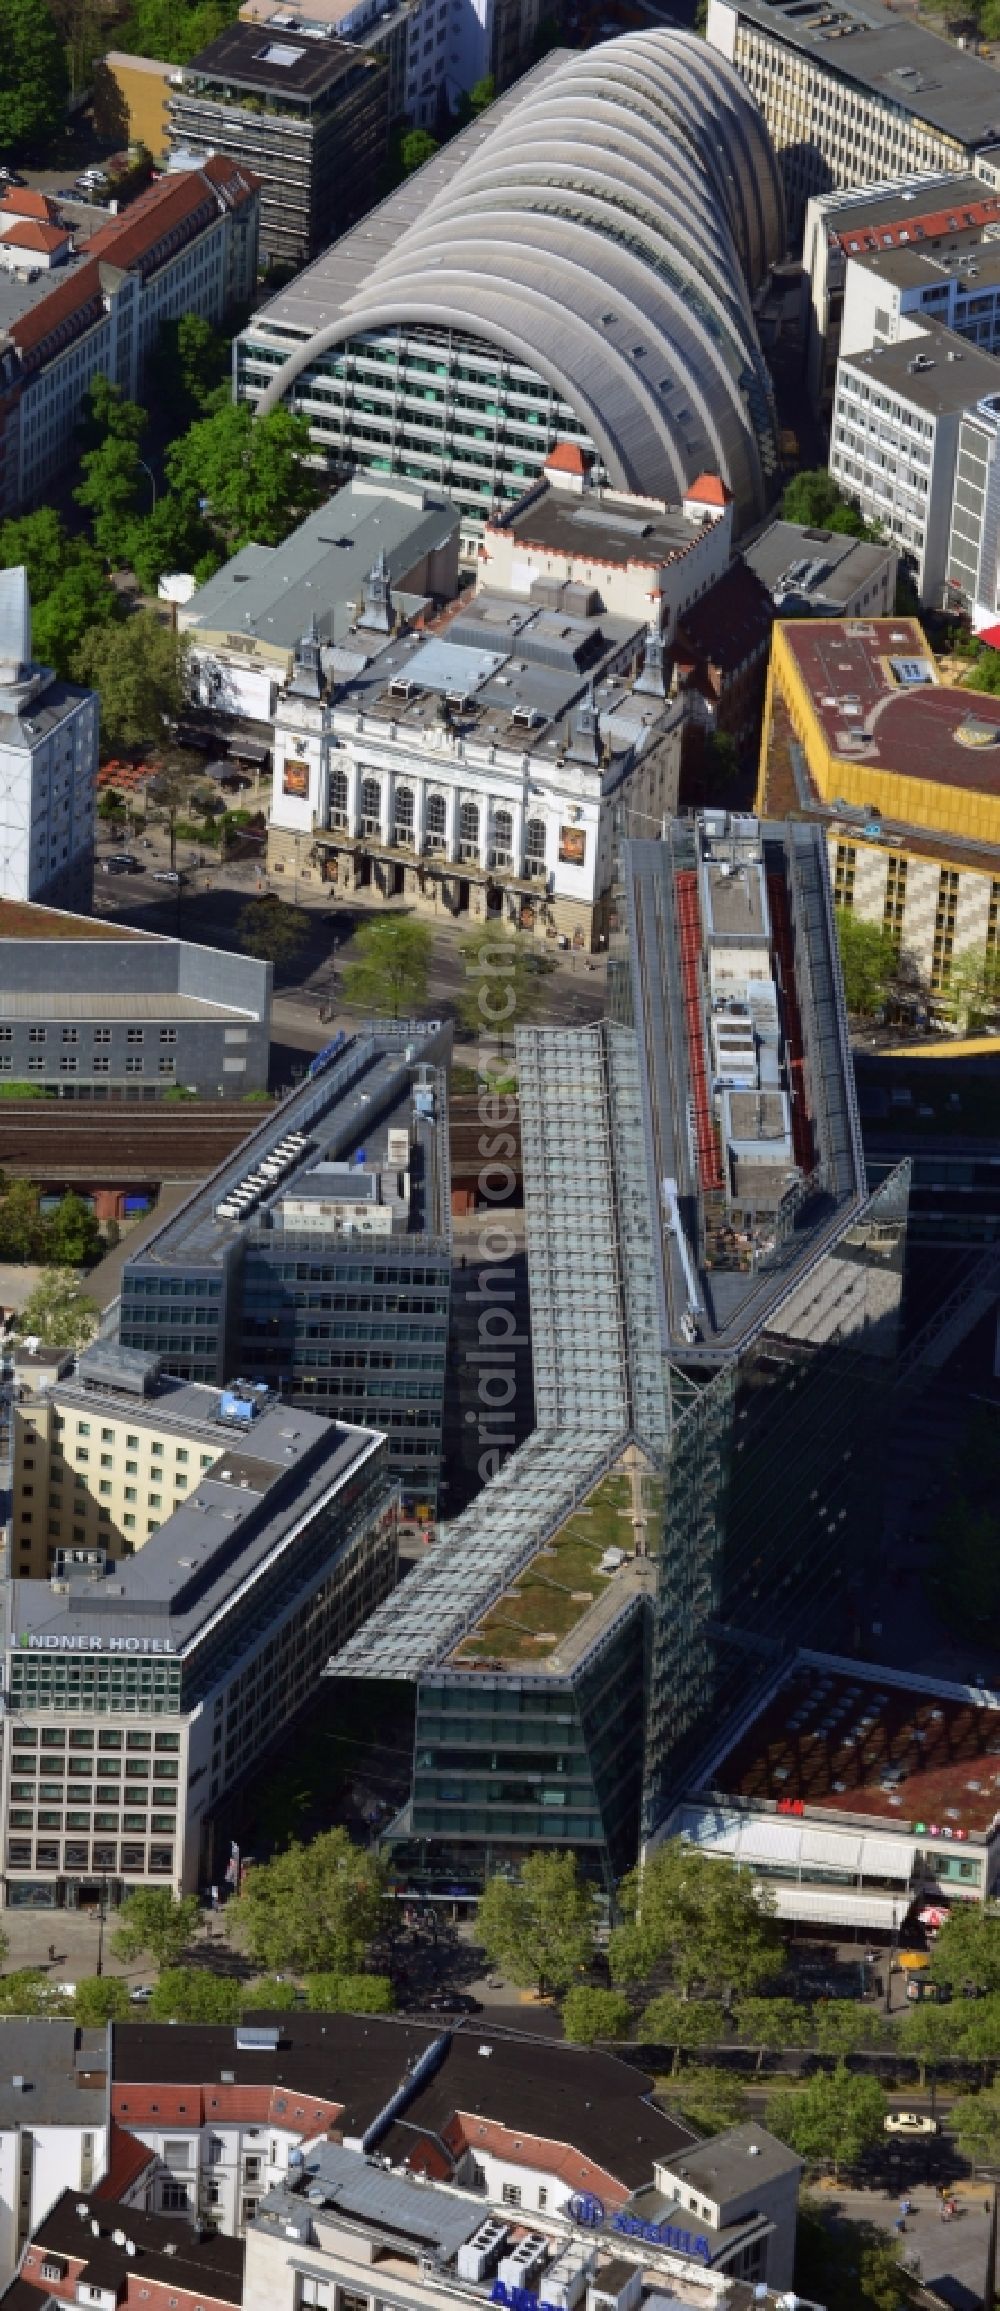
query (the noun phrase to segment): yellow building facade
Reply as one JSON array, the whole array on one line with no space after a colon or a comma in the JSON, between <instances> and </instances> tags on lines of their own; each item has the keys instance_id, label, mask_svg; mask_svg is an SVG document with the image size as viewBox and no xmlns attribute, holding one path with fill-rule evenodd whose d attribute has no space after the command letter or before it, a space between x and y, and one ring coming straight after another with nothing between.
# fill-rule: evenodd
<instances>
[{"instance_id":1,"label":"yellow building facade","mask_svg":"<svg viewBox=\"0 0 1000 2311\"><path fill-rule=\"evenodd\" d=\"M1000 911L1000 699L945 684L919 622L900 618L869 621L794 620L774 625L756 800L761 815L821 815L825 820L835 903L887 929L916 964L932 993L942 993L959 957L996 952Z\"/></svg>"}]
</instances>

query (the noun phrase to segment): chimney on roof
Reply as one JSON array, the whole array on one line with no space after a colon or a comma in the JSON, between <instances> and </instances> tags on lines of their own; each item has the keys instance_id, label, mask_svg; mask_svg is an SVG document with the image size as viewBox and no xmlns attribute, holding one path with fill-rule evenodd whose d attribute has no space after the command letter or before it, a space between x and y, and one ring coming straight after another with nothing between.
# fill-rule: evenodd
<instances>
[{"instance_id":1,"label":"chimney on roof","mask_svg":"<svg viewBox=\"0 0 1000 2311\"><path fill-rule=\"evenodd\" d=\"M386 553L383 546L364 583L361 624L366 628L387 633L392 631L392 613L390 593L390 577Z\"/></svg>"},{"instance_id":2,"label":"chimney on roof","mask_svg":"<svg viewBox=\"0 0 1000 2311\"><path fill-rule=\"evenodd\" d=\"M643 665L635 686L637 693L654 696L662 699L666 697L664 646L658 622L654 617L650 622L646 636Z\"/></svg>"}]
</instances>

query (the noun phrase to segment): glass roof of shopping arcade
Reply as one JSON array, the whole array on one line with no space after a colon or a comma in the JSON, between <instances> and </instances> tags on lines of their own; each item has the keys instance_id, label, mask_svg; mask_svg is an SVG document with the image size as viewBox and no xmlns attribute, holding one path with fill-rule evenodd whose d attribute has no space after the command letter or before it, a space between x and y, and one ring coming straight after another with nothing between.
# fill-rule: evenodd
<instances>
[{"instance_id":1,"label":"glass roof of shopping arcade","mask_svg":"<svg viewBox=\"0 0 1000 2311\"><path fill-rule=\"evenodd\" d=\"M512 1582L581 1505L624 1451L627 1438L585 1430L536 1431L510 1459L481 1496L447 1528L446 1537L421 1561L403 1585L367 1621L329 1665L328 1673L341 1677L415 1680L421 1672L443 1661L466 1640ZM535 1662L496 1663L529 1674L546 1671L544 1657ZM456 1669L484 1667L472 1659L454 1663Z\"/></svg>"}]
</instances>

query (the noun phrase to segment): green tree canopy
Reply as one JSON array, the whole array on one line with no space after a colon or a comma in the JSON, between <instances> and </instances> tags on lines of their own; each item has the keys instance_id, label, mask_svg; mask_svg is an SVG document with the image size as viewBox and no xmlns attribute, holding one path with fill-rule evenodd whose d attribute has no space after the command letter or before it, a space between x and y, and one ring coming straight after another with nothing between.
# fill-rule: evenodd
<instances>
[{"instance_id":1,"label":"green tree canopy","mask_svg":"<svg viewBox=\"0 0 1000 2311\"><path fill-rule=\"evenodd\" d=\"M673 2049L673 2070L678 2071L682 2053L721 2044L727 2036L725 2010L719 2001L704 1999L692 2000L670 1992L658 1994L644 2009L638 2027L640 2036L649 2043L661 2043Z\"/></svg>"},{"instance_id":2,"label":"green tree canopy","mask_svg":"<svg viewBox=\"0 0 1000 2311\"><path fill-rule=\"evenodd\" d=\"M17 1332L22 1337L37 1337L46 1345L79 1349L94 1337L100 1313L95 1302L84 1293L75 1274L68 1270L55 1270L40 1281L28 1298L16 1321Z\"/></svg>"},{"instance_id":3,"label":"green tree canopy","mask_svg":"<svg viewBox=\"0 0 1000 2311\"><path fill-rule=\"evenodd\" d=\"M120 1976L83 1977L77 1981L73 2001L74 2020L83 2027L92 2028L100 2027L110 2021L121 2021L128 2018L130 2006L128 1985Z\"/></svg>"},{"instance_id":4,"label":"green tree canopy","mask_svg":"<svg viewBox=\"0 0 1000 2311\"><path fill-rule=\"evenodd\" d=\"M585 1984L577 1984L566 1994L562 2009L564 2036L569 2043L589 2045L600 2039L618 2040L629 2036L631 2023L630 2001L624 1993Z\"/></svg>"},{"instance_id":5,"label":"green tree canopy","mask_svg":"<svg viewBox=\"0 0 1000 2311\"><path fill-rule=\"evenodd\" d=\"M879 2013L872 2008L853 2002L830 2001L816 2006L814 2017L815 2039L820 2053L841 2058L853 2053L882 2046L886 2039L886 2027Z\"/></svg>"},{"instance_id":6,"label":"green tree canopy","mask_svg":"<svg viewBox=\"0 0 1000 2311\"><path fill-rule=\"evenodd\" d=\"M311 2011L365 2014L386 2014L393 2011L395 2002L391 1980L383 1974L320 1972L310 1974L306 1981L307 2004Z\"/></svg>"},{"instance_id":7,"label":"green tree canopy","mask_svg":"<svg viewBox=\"0 0 1000 2311\"><path fill-rule=\"evenodd\" d=\"M902 2311L918 2299L918 2289L913 2277L899 2262L900 2242L873 2223L842 2219L836 2202L830 2207L805 2195L800 2199L796 2245L795 2288L805 2300L822 2301L828 2311Z\"/></svg>"},{"instance_id":8,"label":"green tree canopy","mask_svg":"<svg viewBox=\"0 0 1000 2311\"><path fill-rule=\"evenodd\" d=\"M297 2007L299 2000L295 1985L287 1980L273 1975L259 1977L241 1988L242 2012L249 2012L261 2010L278 2012L291 2011Z\"/></svg>"},{"instance_id":9,"label":"green tree canopy","mask_svg":"<svg viewBox=\"0 0 1000 2311\"><path fill-rule=\"evenodd\" d=\"M990 2165L1000 2163L1000 2087L995 2086L973 2095L963 2096L952 2103L948 2117L949 2130L954 2134L964 2155L975 2162Z\"/></svg>"},{"instance_id":10,"label":"green tree canopy","mask_svg":"<svg viewBox=\"0 0 1000 2311\"><path fill-rule=\"evenodd\" d=\"M804 471L794 476L785 489L780 508L782 518L788 521L826 529L860 538L877 537L878 532L867 527L857 503L845 494L826 468L817 468Z\"/></svg>"},{"instance_id":11,"label":"green tree canopy","mask_svg":"<svg viewBox=\"0 0 1000 2311\"><path fill-rule=\"evenodd\" d=\"M13 1262L26 1262L42 1258L45 1246L45 1225L40 1214L38 1188L33 1182L16 1179L5 1183L0 1200L0 1258Z\"/></svg>"},{"instance_id":12,"label":"green tree canopy","mask_svg":"<svg viewBox=\"0 0 1000 2311\"><path fill-rule=\"evenodd\" d=\"M898 2042L902 2050L917 2060L921 2087L925 2084L929 2072L937 2070L942 2062L959 2053L963 2018L960 2008L942 2006L922 1999L907 2009L898 2026Z\"/></svg>"},{"instance_id":13,"label":"green tree canopy","mask_svg":"<svg viewBox=\"0 0 1000 2311\"><path fill-rule=\"evenodd\" d=\"M43 0L0 0L0 148L5 156L40 155L64 124L68 87L66 56L53 19Z\"/></svg>"},{"instance_id":14,"label":"green tree canopy","mask_svg":"<svg viewBox=\"0 0 1000 2311\"><path fill-rule=\"evenodd\" d=\"M765 2052L779 2052L809 2044L813 2034L813 2011L790 1997L740 1997L736 2018L738 2038L757 2049L757 2070L761 2069Z\"/></svg>"},{"instance_id":15,"label":"green tree canopy","mask_svg":"<svg viewBox=\"0 0 1000 2311\"><path fill-rule=\"evenodd\" d=\"M121 1910L119 1926L112 1939L112 1952L121 1963L130 1964L146 1953L160 1969L176 1967L197 1929L199 1906L196 1896L176 1897L170 1888L143 1887L136 1889L126 1897Z\"/></svg>"},{"instance_id":16,"label":"green tree canopy","mask_svg":"<svg viewBox=\"0 0 1000 2311\"><path fill-rule=\"evenodd\" d=\"M60 2013L66 2010L66 2002L59 1994L43 1970L31 1967L18 1969L10 1974L0 1977L0 2014L25 2016Z\"/></svg>"},{"instance_id":17,"label":"green tree canopy","mask_svg":"<svg viewBox=\"0 0 1000 2311\"><path fill-rule=\"evenodd\" d=\"M122 33L116 32L116 40L128 53L158 58L174 64L187 64L226 28L236 11L229 0L132 0L128 21Z\"/></svg>"},{"instance_id":18,"label":"green tree canopy","mask_svg":"<svg viewBox=\"0 0 1000 2311\"><path fill-rule=\"evenodd\" d=\"M78 678L99 691L103 742L125 747L152 742L161 737L165 718L175 715L182 704L186 643L153 612L140 610L120 625L93 626L84 636L75 655L74 670Z\"/></svg>"},{"instance_id":19,"label":"green tree canopy","mask_svg":"<svg viewBox=\"0 0 1000 2311\"><path fill-rule=\"evenodd\" d=\"M354 1972L384 1921L385 1864L375 1852L356 1847L343 1828L335 1828L304 1844L293 1842L270 1862L247 1870L241 1892L228 1911L235 1935L252 1956L271 1970Z\"/></svg>"},{"instance_id":20,"label":"green tree canopy","mask_svg":"<svg viewBox=\"0 0 1000 2311\"><path fill-rule=\"evenodd\" d=\"M170 488L192 513L200 509L231 553L249 542L277 545L321 498L322 485L309 463L312 453L307 419L282 407L263 417L254 417L247 404L228 402L195 424L166 451L165 467Z\"/></svg>"},{"instance_id":21,"label":"green tree canopy","mask_svg":"<svg viewBox=\"0 0 1000 2311\"><path fill-rule=\"evenodd\" d=\"M873 2080L850 2072L841 2063L834 2072L816 2072L803 2087L773 2096L768 2104L766 2124L813 2166L830 2161L836 2174L842 2166L853 2166L882 2135L887 2104L882 2088Z\"/></svg>"},{"instance_id":22,"label":"green tree canopy","mask_svg":"<svg viewBox=\"0 0 1000 2311\"><path fill-rule=\"evenodd\" d=\"M623 1922L611 1935L610 1958L613 1976L620 1981L645 1978L662 1966L678 1988L727 1997L736 1992L750 1993L776 1969L782 1941L761 1889L724 1861L709 1858L684 1840L670 1838L655 1849L643 1867L626 1877L618 1893Z\"/></svg>"},{"instance_id":23,"label":"green tree canopy","mask_svg":"<svg viewBox=\"0 0 1000 2311\"><path fill-rule=\"evenodd\" d=\"M241 912L236 925L239 944L244 952L274 964L276 969L290 969L299 958L309 938L309 918L306 911L270 896L251 901Z\"/></svg>"},{"instance_id":24,"label":"green tree canopy","mask_svg":"<svg viewBox=\"0 0 1000 2311\"><path fill-rule=\"evenodd\" d=\"M158 348L157 372L161 394L168 399L168 406L189 423L217 407L220 394L228 395L230 363L230 342L201 315L189 312L161 324Z\"/></svg>"},{"instance_id":25,"label":"green tree canopy","mask_svg":"<svg viewBox=\"0 0 1000 2311\"><path fill-rule=\"evenodd\" d=\"M402 171L405 176L413 173L431 159L439 149L435 139L427 130L416 128L409 131L403 136L400 149Z\"/></svg>"},{"instance_id":26,"label":"green tree canopy","mask_svg":"<svg viewBox=\"0 0 1000 2311\"><path fill-rule=\"evenodd\" d=\"M553 968L551 961L517 934L483 923L459 943L463 974L458 997L458 1014L468 1035L495 1038L501 1051L518 1025L528 1024L543 1003L545 980Z\"/></svg>"},{"instance_id":27,"label":"green tree canopy","mask_svg":"<svg viewBox=\"0 0 1000 2311\"><path fill-rule=\"evenodd\" d=\"M967 1984L989 1993L1000 1993L1000 1917L984 1910L978 1903L956 1904L935 1942L928 1971L935 1982L959 1994ZM984 1478L989 1484L991 1464L1000 1463L1000 1445L996 1437L996 1425L992 1412L982 1409L969 1442L974 1451L981 1440L985 1459Z\"/></svg>"},{"instance_id":28,"label":"green tree canopy","mask_svg":"<svg viewBox=\"0 0 1000 2311\"><path fill-rule=\"evenodd\" d=\"M238 2022L245 1995L244 1986L236 1981L210 1972L207 1968L185 1967L168 1967L161 1974L146 2007L146 2013L152 2021L206 2024L228 2024Z\"/></svg>"},{"instance_id":29,"label":"green tree canopy","mask_svg":"<svg viewBox=\"0 0 1000 2311\"><path fill-rule=\"evenodd\" d=\"M36 659L68 677L74 652L88 627L119 617L120 604L107 576L101 555L83 538L70 536L53 508L43 507L27 515L0 524L0 567L26 567L31 597L33 650Z\"/></svg>"},{"instance_id":30,"label":"green tree canopy","mask_svg":"<svg viewBox=\"0 0 1000 2311\"><path fill-rule=\"evenodd\" d=\"M124 547L125 557L143 589L152 594L165 572L190 571L201 585L218 568L223 557L208 525L198 509L172 492L159 497L155 506L140 517L133 517L126 528Z\"/></svg>"},{"instance_id":31,"label":"green tree canopy","mask_svg":"<svg viewBox=\"0 0 1000 2311\"><path fill-rule=\"evenodd\" d=\"M487 1883L477 1913L476 1932L489 1958L516 1984L537 1986L539 1992L566 1992L592 1958L594 1945L594 1896L580 1877L575 1853L535 1852L525 1858L518 1881L494 1875Z\"/></svg>"},{"instance_id":32,"label":"green tree canopy","mask_svg":"<svg viewBox=\"0 0 1000 2311\"><path fill-rule=\"evenodd\" d=\"M433 949L433 933L427 924L403 915L383 915L363 924L353 939L353 960L344 967L342 976L344 999L353 1007L371 1014L395 1017L418 1014L426 1002L429 972Z\"/></svg>"},{"instance_id":33,"label":"green tree canopy","mask_svg":"<svg viewBox=\"0 0 1000 2311\"><path fill-rule=\"evenodd\" d=\"M750 2115L751 2106L742 2082L737 2074L716 2066L691 2066L662 2082L661 2091L663 2098L681 2119L704 2134L711 2135L741 2123Z\"/></svg>"},{"instance_id":34,"label":"green tree canopy","mask_svg":"<svg viewBox=\"0 0 1000 2311\"><path fill-rule=\"evenodd\" d=\"M46 1255L61 1267L79 1267L92 1261L98 1256L102 1242L100 1228L92 1210L80 1196L70 1192L61 1198L56 1210L46 1222Z\"/></svg>"},{"instance_id":35,"label":"green tree canopy","mask_svg":"<svg viewBox=\"0 0 1000 2311\"><path fill-rule=\"evenodd\" d=\"M899 977L899 954L892 935L879 923L862 920L849 908L837 907L836 922L846 1004L849 1012L860 1017L870 1017L883 1008Z\"/></svg>"}]
</instances>

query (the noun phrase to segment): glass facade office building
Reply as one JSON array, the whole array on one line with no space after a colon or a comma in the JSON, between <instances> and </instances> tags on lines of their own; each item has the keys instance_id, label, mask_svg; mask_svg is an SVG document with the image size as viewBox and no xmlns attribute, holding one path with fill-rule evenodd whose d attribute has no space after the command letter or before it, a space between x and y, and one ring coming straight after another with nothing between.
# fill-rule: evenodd
<instances>
[{"instance_id":1,"label":"glass facade office building","mask_svg":"<svg viewBox=\"0 0 1000 2311\"><path fill-rule=\"evenodd\" d=\"M119 1322L122 1345L159 1354L165 1373L218 1383L241 1373L265 1380L291 1401L330 1417L364 1423L387 1434L391 1467L408 1505L433 1512L439 1476L452 1259L446 1087L447 1030L386 1022L372 1033L339 1039L315 1077L294 1093L220 1173L185 1204L124 1268Z\"/></svg>"}]
</instances>

